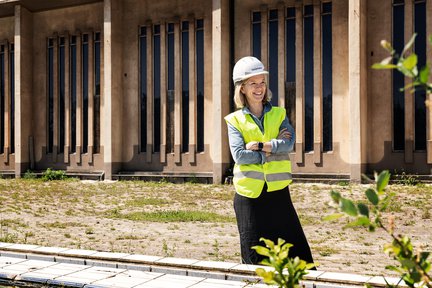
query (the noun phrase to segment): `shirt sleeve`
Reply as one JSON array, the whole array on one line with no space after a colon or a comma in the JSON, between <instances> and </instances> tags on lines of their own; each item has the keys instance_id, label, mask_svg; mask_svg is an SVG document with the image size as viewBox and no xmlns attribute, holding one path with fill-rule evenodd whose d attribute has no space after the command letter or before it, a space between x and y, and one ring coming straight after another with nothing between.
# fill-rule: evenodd
<instances>
[{"instance_id":1,"label":"shirt sleeve","mask_svg":"<svg viewBox=\"0 0 432 288\"><path fill-rule=\"evenodd\" d=\"M295 140L295 133L294 129L290 124L288 119L285 115L285 118L281 124L279 130L280 131L285 128L291 133L291 139L286 138L280 139L273 139L271 140L272 146L272 153L287 153L292 151L294 146Z\"/></svg>"},{"instance_id":2,"label":"shirt sleeve","mask_svg":"<svg viewBox=\"0 0 432 288\"><path fill-rule=\"evenodd\" d=\"M229 123L227 123L228 127L228 135L231 154L235 163L238 164L263 164L265 159L264 153L262 152L249 150L245 149L246 144L242 135L239 130Z\"/></svg>"}]
</instances>

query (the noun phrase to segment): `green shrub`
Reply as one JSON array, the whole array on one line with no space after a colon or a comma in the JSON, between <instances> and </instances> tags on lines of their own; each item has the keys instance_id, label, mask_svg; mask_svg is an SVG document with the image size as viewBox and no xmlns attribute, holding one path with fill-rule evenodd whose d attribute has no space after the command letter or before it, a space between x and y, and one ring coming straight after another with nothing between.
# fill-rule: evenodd
<instances>
[{"instance_id":1,"label":"green shrub","mask_svg":"<svg viewBox=\"0 0 432 288\"><path fill-rule=\"evenodd\" d=\"M42 176L42 180L44 181L63 180L67 179L68 178L65 171L61 170L53 170L50 168L47 169L47 170L43 172Z\"/></svg>"}]
</instances>

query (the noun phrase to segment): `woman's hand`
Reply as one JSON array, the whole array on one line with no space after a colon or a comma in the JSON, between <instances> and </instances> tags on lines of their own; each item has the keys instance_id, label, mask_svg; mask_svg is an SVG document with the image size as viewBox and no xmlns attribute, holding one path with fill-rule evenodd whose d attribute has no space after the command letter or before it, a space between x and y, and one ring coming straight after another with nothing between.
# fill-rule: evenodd
<instances>
[{"instance_id":1,"label":"woman's hand","mask_svg":"<svg viewBox=\"0 0 432 288\"><path fill-rule=\"evenodd\" d=\"M283 128L279 133L277 139L285 139L290 140L292 138L292 134L286 129L288 128Z\"/></svg>"},{"instance_id":2,"label":"woman's hand","mask_svg":"<svg viewBox=\"0 0 432 288\"><path fill-rule=\"evenodd\" d=\"M249 150L255 151L259 151L258 141L252 141L246 144L246 149Z\"/></svg>"}]
</instances>

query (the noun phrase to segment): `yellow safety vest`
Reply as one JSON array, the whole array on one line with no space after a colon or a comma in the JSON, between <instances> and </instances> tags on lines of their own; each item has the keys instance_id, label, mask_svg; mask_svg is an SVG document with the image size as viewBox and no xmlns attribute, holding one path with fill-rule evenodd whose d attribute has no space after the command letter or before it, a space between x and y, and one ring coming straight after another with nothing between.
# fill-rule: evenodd
<instances>
[{"instance_id":1,"label":"yellow safety vest","mask_svg":"<svg viewBox=\"0 0 432 288\"><path fill-rule=\"evenodd\" d=\"M291 164L288 153L276 154L266 158L265 164L235 164L234 169L233 182L237 193L243 196L251 198L256 198L260 195L265 183L267 183L267 191L269 192L282 189L289 185L292 181ZM286 115L285 109L280 107L274 107L264 115L264 135L258 126L252 118L251 114L244 114L242 110L239 110L230 114L225 117L226 122L232 125L241 132L246 144L252 141L267 142L278 137L280 126Z\"/></svg>"}]
</instances>

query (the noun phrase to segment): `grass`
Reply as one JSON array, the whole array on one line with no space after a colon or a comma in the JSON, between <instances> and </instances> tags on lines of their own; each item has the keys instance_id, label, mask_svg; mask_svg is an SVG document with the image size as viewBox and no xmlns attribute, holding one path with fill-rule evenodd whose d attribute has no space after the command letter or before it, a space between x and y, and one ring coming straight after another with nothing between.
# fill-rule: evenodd
<instances>
[{"instance_id":1,"label":"grass","mask_svg":"<svg viewBox=\"0 0 432 288\"><path fill-rule=\"evenodd\" d=\"M202 211L167 211L145 212L134 212L121 214L116 210L114 211L110 211L107 213L108 217L132 220L133 221L165 222L234 222L235 218L234 217L217 214L212 212Z\"/></svg>"}]
</instances>

